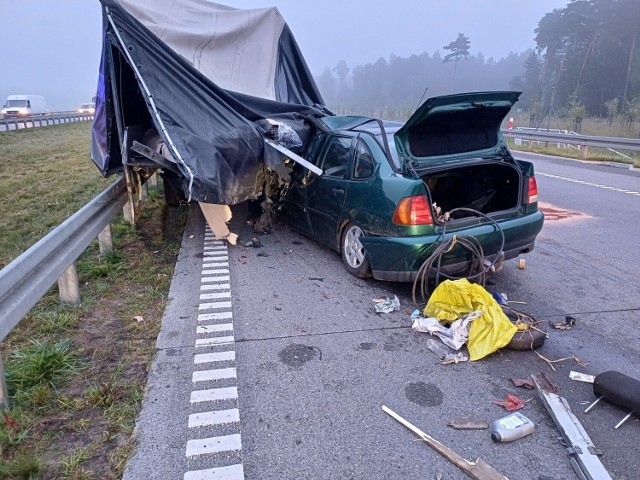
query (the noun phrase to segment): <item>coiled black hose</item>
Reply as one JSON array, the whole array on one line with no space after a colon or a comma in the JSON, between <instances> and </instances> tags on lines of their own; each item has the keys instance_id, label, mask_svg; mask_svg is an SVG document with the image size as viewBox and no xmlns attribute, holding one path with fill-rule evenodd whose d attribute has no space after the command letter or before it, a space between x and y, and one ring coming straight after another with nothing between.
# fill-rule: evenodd
<instances>
[{"instance_id":1,"label":"coiled black hose","mask_svg":"<svg viewBox=\"0 0 640 480\"><path fill-rule=\"evenodd\" d=\"M453 280L464 278L472 280L484 287L487 273L495 266L505 245L505 239L504 232L496 221L485 214L473 209L461 207L450 211L449 216L456 212L467 212L484 218L494 225L501 235L501 245L493 261L485 266L484 252L478 239L472 236L459 236L455 235L439 244L432 253L419 268L413 284L412 295L414 305L418 305L416 294L419 292L423 304L431 294L428 287L430 273L435 270L435 281L436 287L440 282L440 276ZM471 252L472 258L469 274L460 277L449 275L441 271L441 263L443 255L453 250L458 244ZM448 220L444 219L441 237L446 235L446 228Z\"/></svg>"}]
</instances>

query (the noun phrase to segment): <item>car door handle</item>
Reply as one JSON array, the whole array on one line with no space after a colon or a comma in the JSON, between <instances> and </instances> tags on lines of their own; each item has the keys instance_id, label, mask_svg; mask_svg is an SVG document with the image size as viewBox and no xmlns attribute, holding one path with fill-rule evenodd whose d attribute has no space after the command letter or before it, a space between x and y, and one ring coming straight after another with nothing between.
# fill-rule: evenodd
<instances>
[{"instance_id":1,"label":"car door handle","mask_svg":"<svg viewBox=\"0 0 640 480\"><path fill-rule=\"evenodd\" d=\"M340 194L341 195L345 193L345 190L341 188L332 188L331 193L332 191L332 194L336 195Z\"/></svg>"}]
</instances>

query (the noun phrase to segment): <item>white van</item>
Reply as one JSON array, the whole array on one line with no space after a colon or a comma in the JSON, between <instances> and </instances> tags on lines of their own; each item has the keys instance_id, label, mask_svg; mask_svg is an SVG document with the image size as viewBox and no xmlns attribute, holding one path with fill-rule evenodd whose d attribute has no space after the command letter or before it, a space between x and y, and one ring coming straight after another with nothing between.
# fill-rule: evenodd
<instances>
[{"instance_id":1,"label":"white van","mask_svg":"<svg viewBox=\"0 0 640 480\"><path fill-rule=\"evenodd\" d=\"M34 115L45 115L49 114L47 103L43 96L39 95L10 95L7 99L3 107L2 112L5 118L10 117L26 117Z\"/></svg>"}]
</instances>

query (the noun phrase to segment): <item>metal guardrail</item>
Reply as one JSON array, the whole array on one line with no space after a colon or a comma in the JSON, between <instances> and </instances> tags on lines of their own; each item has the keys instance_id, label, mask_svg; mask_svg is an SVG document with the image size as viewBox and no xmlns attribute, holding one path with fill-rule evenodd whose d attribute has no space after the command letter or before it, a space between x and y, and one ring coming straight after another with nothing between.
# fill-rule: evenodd
<instances>
[{"instance_id":1,"label":"metal guardrail","mask_svg":"<svg viewBox=\"0 0 640 480\"><path fill-rule=\"evenodd\" d=\"M17 130L23 128L29 128L63 124L76 122L94 120L94 114L89 114L74 112L56 112L51 114L39 116L19 117L15 117L0 119L0 131L6 131Z\"/></svg>"},{"instance_id":2,"label":"metal guardrail","mask_svg":"<svg viewBox=\"0 0 640 480\"><path fill-rule=\"evenodd\" d=\"M564 143L564 144L611 149L615 148L625 150L640 151L640 139L616 137L591 136L572 133L555 133L539 130L502 129L502 132L505 138L516 138L533 141L555 143Z\"/></svg>"},{"instance_id":3,"label":"metal guardrail","mask_svg":"<svg viewBox=\"0 0 640 480\"><path fill-rule=\"evenodd\" d=\"M0 271L0 343L19 322L62 276L90 244L110 223L113 218L128 200L127 188L123 177L110 186L43 238ZM9 404L8 400L1 357L0 358L0 409Z\"/></svg>"}]
</instances>

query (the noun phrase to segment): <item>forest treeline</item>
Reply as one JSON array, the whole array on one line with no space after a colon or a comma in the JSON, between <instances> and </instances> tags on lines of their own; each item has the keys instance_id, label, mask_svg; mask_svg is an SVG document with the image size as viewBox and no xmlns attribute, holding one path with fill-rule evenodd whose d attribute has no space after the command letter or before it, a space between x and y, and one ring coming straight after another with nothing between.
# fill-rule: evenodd
<instances>
[{"instance_id":1,"label":"forest treeline","mask_svg":"<svg viewBox=\"0 0 640 480\"><path fill-rule=\"evenodd\" d=\"M359 113L400 119L407 118L424 99L433 96L462 92L511 89L523 92L518 108L528 112L532 127L549 113L573 118L575 130L580 130L580 121L587 115L609 118L610 123L617 116L630 126L640 118L640 0L572 0L565 7L546 14L539 22L535 32L536 48L519 53L514 52L502 59L486 58L482 53L470 54L474 39L460 33L450 44L438 47L433 52L401 57L392 54L389 58L380 57L376 62L350 67L343 60L332 68L327 67L316 79L328 106L337 113ZM505 37L509 29L501 29Z\"/></svg>"}]
</instances>

